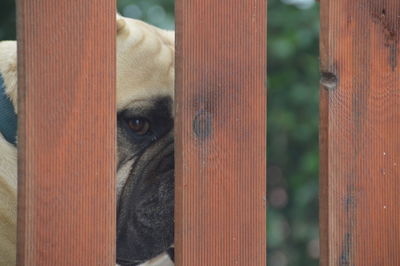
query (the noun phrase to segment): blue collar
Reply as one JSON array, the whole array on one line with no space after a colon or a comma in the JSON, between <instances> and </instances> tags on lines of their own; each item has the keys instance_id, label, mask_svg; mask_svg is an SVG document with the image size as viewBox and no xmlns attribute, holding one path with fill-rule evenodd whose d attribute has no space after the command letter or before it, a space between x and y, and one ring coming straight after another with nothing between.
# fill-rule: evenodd
<instances>
[{"instance_id":1,"label":"blue collar","mask_svg":"<svg viewBox=\"0 0 400 266\"><path fill-rule=\"evenodd\" d=\"M7 141L15 145L16 145L17 127L17 115L15 114L13 105L11 101L5 92L5 86L3 78L0 73L0 132L4 137Z\"/></svg>"}]
</instances>

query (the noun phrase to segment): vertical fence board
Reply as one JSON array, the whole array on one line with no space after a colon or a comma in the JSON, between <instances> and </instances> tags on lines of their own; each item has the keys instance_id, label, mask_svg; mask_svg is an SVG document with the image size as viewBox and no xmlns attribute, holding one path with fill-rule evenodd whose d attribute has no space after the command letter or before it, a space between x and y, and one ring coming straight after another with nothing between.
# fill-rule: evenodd
<instances>
[{"instance_id":1,"label":"vertical fence board","mask_svg":"<svg viewBox=\"0 0 400 266\"><path fill-rule=\"evenodd\" d=\"M44 0L31 1L19 0L18 5L19 140L18 225L18 265L115 265L115 259L115 124L115 2L106 0L62 0L58 1Z\"/></svg>"},{"instance_id":2,"label":"vertical fence board","mask_svg":"<svg viewBox=\"0 0 400 266\"><path fill-rule=\"evenodd\" d=\"M321 0L321 60L322 75L321 112L321 258L322 265L386 265L391 266L400 265L400 177L400 70L399 65L400 17L400 2L396 0L353 0Z\"/></svg>"},{"instance_id":3,"label":"vertical fence board","mask_svg":"<svg viewBox=\"0 0 400 266\"><path fill-rule=\"evenodd\" d=\"M266 0L238 1L215 1L177 0L177 30L176 151L176 229L175 240L177 265L193 266L198 265L266 265L266 91L265 87L266 67Z\"/></svg>"}]
</instances>

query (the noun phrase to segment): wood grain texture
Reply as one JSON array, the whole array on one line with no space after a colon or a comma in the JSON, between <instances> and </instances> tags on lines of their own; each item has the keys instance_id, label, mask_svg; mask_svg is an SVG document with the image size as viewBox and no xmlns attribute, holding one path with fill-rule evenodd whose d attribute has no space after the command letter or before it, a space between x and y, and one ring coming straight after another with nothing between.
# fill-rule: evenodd
<instances>
[{"instance_id":1,"label":"wood grain texture","mask_svg":"<svg viewBox=\"0 0 400 266\"><path fill-rule=\"evenodd\" d=\"M266 265L266 91L265 87L266 69L266 0L243 1L237 0L221 0L217 2L210 0L178 0L176 4L177 27L176 36L177 40L176 115L176 229L175 237L176 261L178 266Z\"/></svg>"},{"instance_id":2,"label":"wood grain texture","mask_svg":"<svg viewBox=\"0 0 400 266\"><path fill-rule=\"evenodd\" d=\"M66 265L115 265L115 160L116 156L115 125L116 114L115 103L115 2L106 0L60 0L56 2L51 0L18 0L18 9L19 138L18 225L18 246L17 257L18 265Z\"/></svg>"},{"instance_id":3,"label":"wood grain texture","mask_svg":"<svg viewBox=\"0 0 400 266\"><path fill-rule=\"evenodd\" d=\"M353 0L321 0L321 66L322 70L321 121L321 265L394 266L400 265L400 177L400 70L399 66L400 36L400 2L396 0Z\"/></svg>"}]
</instances>

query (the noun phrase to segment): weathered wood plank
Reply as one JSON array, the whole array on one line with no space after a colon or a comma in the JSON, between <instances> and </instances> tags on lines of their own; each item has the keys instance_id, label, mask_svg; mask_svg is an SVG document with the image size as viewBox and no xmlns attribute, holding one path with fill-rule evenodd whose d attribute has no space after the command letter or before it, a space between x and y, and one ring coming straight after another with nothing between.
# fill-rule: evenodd
<instances>
[{"instance_id":1,"label":"weathered wood plank","mask_svg":"<svg viewBox=\"0 0 400 266\"><path fill-rule=\"evenodd\" d=\"M321 21L322 25L321 48L322 87L321 100L321 259L321 265L386 265L391 266L400 265L400 177L400 70L399 66L400 30L400 2L396 0L353 0L321 0Z\"/></svg>"},{"instance_id":2,"label":"weathered wood plank","mask_svg":"<svg viewBox=\"0 0 400 266\"><path fill-rule=\"evenodd\" d=\"M115 107L115 2L106 0L62 0L58 1L44 0L31 1L18 0L18 36L19 108L19 137L18 145L19 153L18 252L18 265L115 265L115 160L116 156L115 125L116 114Z\"/></svg>"},{"instance_id":3,"label":"weathered wood plank","mask_svg":"<svg viewBox=\"0 0 400 266\"><path fill-rule=\"evenodd\" d=\"M180 0L176 2L177 30L176 146L176 232L175 236L177 265L193 266L214 265L266 265L266 91L265 87L266 69L266 0L242 1L210 1Z\"/></svg>"}]
</instances>

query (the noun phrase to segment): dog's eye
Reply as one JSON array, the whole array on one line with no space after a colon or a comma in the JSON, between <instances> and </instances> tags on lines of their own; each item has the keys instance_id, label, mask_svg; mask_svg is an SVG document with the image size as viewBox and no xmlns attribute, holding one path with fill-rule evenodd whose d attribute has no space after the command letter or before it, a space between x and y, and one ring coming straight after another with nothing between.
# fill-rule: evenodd
<instances>
[{"instance_id":1,"label":"dog's eye","mask_svg":"<svg viewBox=\"0 0 400 266\"><path fill-rule=\"evenodd\" d=\"M128 120L128 125L131 130L135 133L139 135L144 135L148 132L150 128L150 124L148 120L144 118L135 118Z\"/></svg>"}]
</instances>

